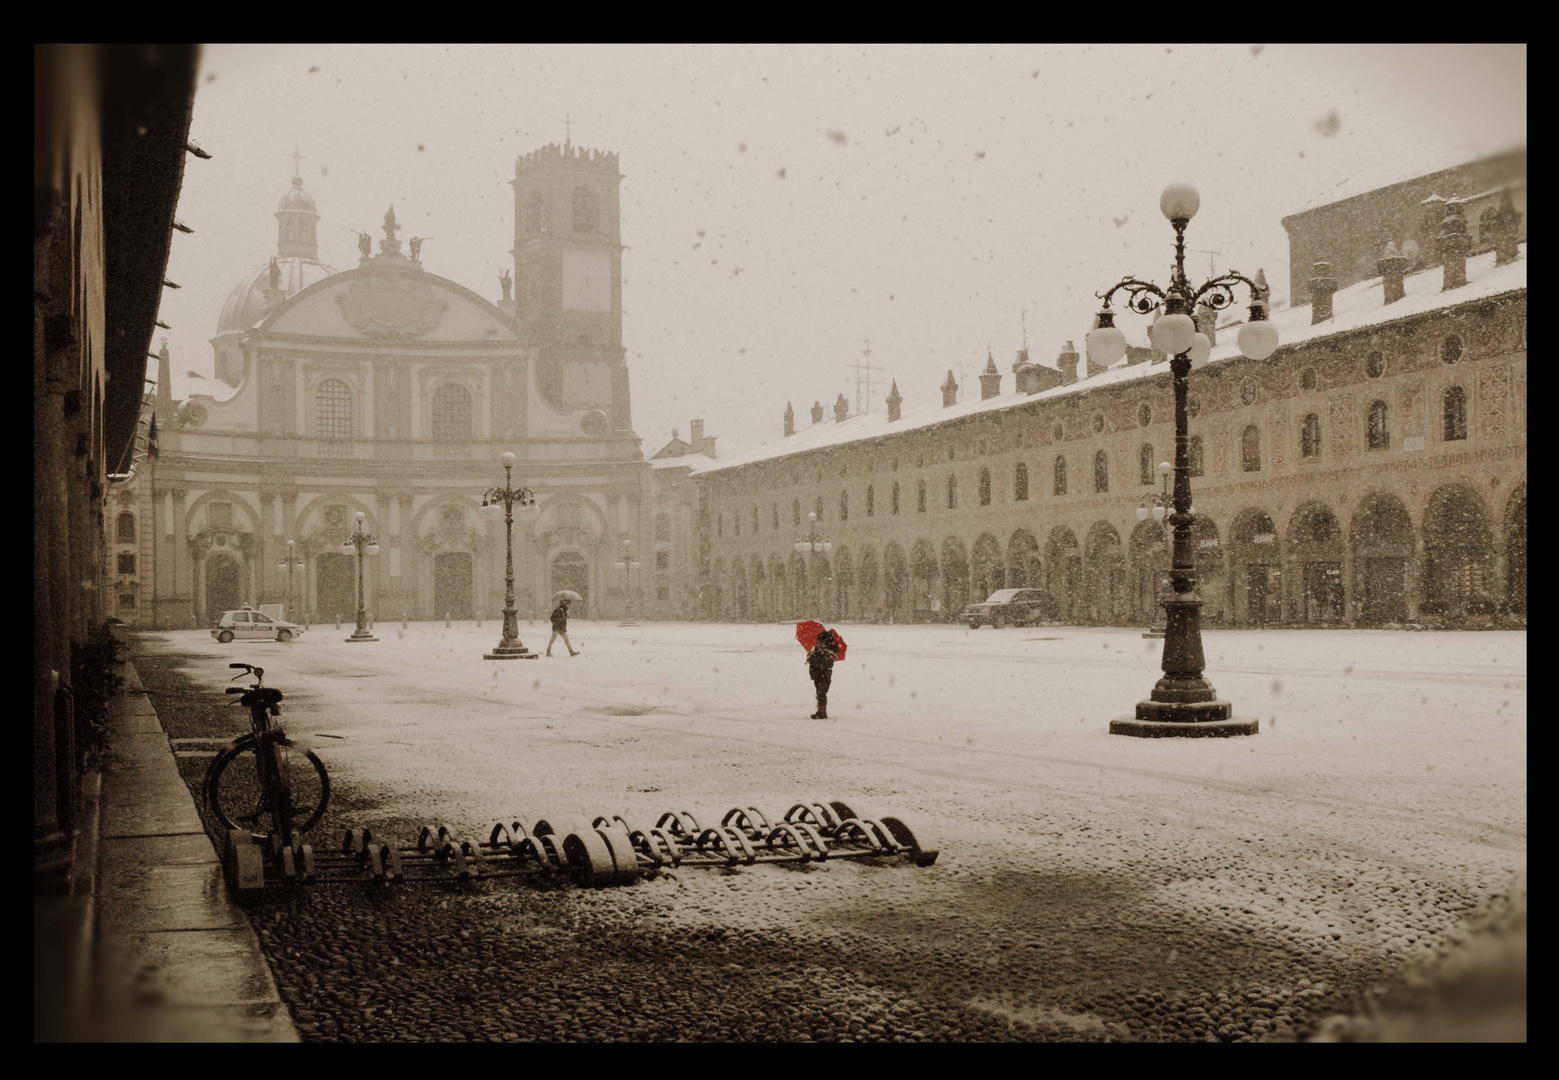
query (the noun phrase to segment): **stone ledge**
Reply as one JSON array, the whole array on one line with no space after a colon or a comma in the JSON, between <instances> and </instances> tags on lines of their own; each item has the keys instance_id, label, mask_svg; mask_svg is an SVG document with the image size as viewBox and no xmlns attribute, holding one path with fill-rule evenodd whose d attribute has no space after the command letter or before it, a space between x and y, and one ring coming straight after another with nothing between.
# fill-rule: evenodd
<instances>
[{"instance_id":1,"label":"stone ledge","mask_svg":"<svg viewBox=\"0 0 1559 1080\"><path fill-rule=\"evenodd\" d=\"M1110 734L1149 738L1214 738L1253 735L1259 733L1259 721L1234 718L1218 721L1184 722L1141 720L1133 716L1111 720L1109 728Z\"/></svg>"}]
</instances>

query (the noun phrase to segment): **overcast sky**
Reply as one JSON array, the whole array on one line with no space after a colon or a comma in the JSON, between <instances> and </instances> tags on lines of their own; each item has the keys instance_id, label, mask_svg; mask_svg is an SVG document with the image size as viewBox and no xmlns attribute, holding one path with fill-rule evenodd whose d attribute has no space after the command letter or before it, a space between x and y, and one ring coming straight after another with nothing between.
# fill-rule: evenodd
<instances>
[{"instance_id":1,"label":"overcast sky","mask_svg":"<svg viewBox=\"0 0 1559 1080\"><path fill-rule=\"evenodd\" d=\"M1278 299L1288 296L1287 241L1279 220L1350 176L1387 182L1526 141L1525 46L1130 46L661 47L208 46L204 53L191 134L214 158L188 161L178 215L196 234L175 234L163 306L179 396L213 389L183 372L212 373L210 340L227 293L275 252L275 204L289 184L294 146L320 214L320 259L339 270L356 266L355 230L374 232L391 202L408 235L424 235L423 266L495 300L514 234L511 180L517 155L563 138L567 114L574 144L621 154L624 324L636 426L647 456L696 416L730 445L778 438L784 403L830 405L841 391L855 409L855 363L867 338L879 371L869 407L878 412L892 376L912 409L941 399L936 388L949 368L972 382L991 347L1009 392L1024 310L1033 358L1050 363L1067 338L1081 345L1102 288L1129 272L1166 282L1174 235L1158 211L1158 192L1172 179L1195 182L1203 198L1187 247L1217 251L1218 268L1265 269ZM1132 339L1145 337L1138 317L1121 320ZM1210 256L1193 253L1191 266L1205 274Z\"/></svg>"}]
</instances>

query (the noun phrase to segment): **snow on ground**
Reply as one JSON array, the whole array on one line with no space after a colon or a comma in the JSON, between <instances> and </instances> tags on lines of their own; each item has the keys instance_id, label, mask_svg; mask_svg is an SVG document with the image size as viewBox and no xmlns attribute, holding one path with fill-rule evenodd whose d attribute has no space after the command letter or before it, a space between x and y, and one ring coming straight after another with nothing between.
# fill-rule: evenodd
<instances>
[{"instance_id":1,"label":"snow on ground","mask_svg":"<svg viewBox=\"0 0 1559 1080\"><path fill-rule=\"evenodd\" d=\"M445 822L469 836L496 820L622 812L637 824L677 808L715 819L732 805L756 805L774 817L802 798L833 797L873 811L900 810L935 840L943 855L931 869L834 864L805 873L760 866L731 876L685 871L637 885L635 905L674 925L790 929L821 923L907 939L1032 941L1093 958L1094 940L1144 986L1189 962L1173 935L1203 926L1245 935L1284 960L1253 962L1252 984L1275 999L1320 994L1339 963L1383 971L1429 955L1470 913L1526 876L1526 634L1341 631L1206 631L1207 675L1239 715L1261 720L1255 738L1151 740L1108 735L1108 720L1129 713L1157 679L1162 642L1125 629L842 625L849 658L836 665L828 721L816 721L803 655L788 625L574 623L571 635L582 656L506 662L482 660L500 634L491 624L379 624L377 644L345 644L349 628L316 627L295 643L217 643L197 632L143 635L140 649L185 654L188 675L215 688L238 658L266 667L266 681L287 693L282 722L294 736L310 736L346 798L321 828L392 822L412 840L415 822ZM990 981L955 987L971 1005L1014 1017L1050 1016L1066 1002L1043 996L1058 978L996 951ZM617 910L628 900L611 892L578 894L582 910ZM527 646L545 647L546 624L520 625ZM1234 953L1205 960L1225 971Z\"/></svg>"}]
</instances>

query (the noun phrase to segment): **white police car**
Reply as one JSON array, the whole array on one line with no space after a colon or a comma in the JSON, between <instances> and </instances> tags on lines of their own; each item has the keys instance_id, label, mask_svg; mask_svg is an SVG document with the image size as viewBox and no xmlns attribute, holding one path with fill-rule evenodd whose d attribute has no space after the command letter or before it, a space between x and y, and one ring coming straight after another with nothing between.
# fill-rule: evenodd
<instances>
[{"instance_id":1,"label":"white police car","mask_svg":"<svg viewBox=\"0 0 1559 1080\"><path fill-rule=\"evenodd\" d=\"M285 643L302 633L303 629L296 624L275 618L246 606L244 608L225 612L211 631L212 636L220 643L226 644L236 639L245 640L273 640Z\"/></svg>"}]
</instances>

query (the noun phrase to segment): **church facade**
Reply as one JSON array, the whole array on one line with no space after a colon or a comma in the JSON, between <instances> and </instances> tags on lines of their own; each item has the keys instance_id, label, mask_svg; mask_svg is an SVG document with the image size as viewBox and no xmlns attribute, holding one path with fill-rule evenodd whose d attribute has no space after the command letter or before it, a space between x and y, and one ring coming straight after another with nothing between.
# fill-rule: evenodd
<instances>
[{"instance_id":1,"label":"church facade","mask_svg":"<svg viewBox=\"0 0 1559 1080\"><path fill-rule=\"evenodd\" d=\"M364 569L366 608L374 619L498 618L504 602L504 522L478 513L484 490L503 483L502 453L517 454L513 481L536 490L541 514L514 528L518 610L543 614L553 591L567 588L582 594L584 614L617 614L627 601L611 568L625 540L648 542L650 476L632 422L621 328L621 254L617 155L555 145L522 156L516 164L514 272L502 275L495 301L424 268L421 237L402 238L391 207L378 240L361 233L357 266L339 271L318 261L316 205L297 177L277 205L277 253L239 283L220 314L212 343L219 393L174 401L169 393L170 357L161 354L156 402L160 454L142 466L131 511L137 520L136 622L172 628L200 625L241 604L286 604L288 619L351 621L357 609L357 556L342 553L342 540L360 525L380 542Z\"/></svg>"}]
</instances>

